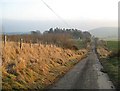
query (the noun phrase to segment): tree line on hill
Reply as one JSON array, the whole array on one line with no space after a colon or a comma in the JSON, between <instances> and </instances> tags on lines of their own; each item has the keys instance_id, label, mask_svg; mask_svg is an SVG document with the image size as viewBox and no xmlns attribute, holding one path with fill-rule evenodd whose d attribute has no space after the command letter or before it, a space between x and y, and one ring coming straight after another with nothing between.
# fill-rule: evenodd
<instances>
[{"instance_id":1,"label":"tree line on hill","mask_svg":"<svg viewBox=\"0 0 120 91\"><path fill-rule=\"evenodd\" d=\"M23 42L28 43L31 41L33 43L41 43L46 44L44 43L58 45L65 48L71 48L76 47L76 41L74 41L79 39L83 41L84 41L85 44L89 42L90 42L91 38L91 34L90 33L86 31L82 32L81 30L75 29L68 29L62 28L64 29L58 28L50 28L50 29L44 32L43 31L43 35L39 30L31 31L31 33L30 34L26 34L14 35L7 35L7 39L8 41L12 41L16 42L20 41L21 37L23 40Z\"/></svg>"},{"instance_id":2,"label":"tree line on hill","mask_svg":"<svg viewBox=\"0 0 120 91\"><path fill-rule=\"evenodd\" d=\"M82 32L81 30L75 29L68 29L62 28L64 29L60 28L53 28L55 29L51 28L47 31L43 32L43 35L48 34L67 34L68 36L68 34L72 36L73 39L90 39L91 38L91 34L87 31ZM31 34L36 34L37 35L42 33L38 30L34 31L31 31Z\"/></svg>"}]
</instances>

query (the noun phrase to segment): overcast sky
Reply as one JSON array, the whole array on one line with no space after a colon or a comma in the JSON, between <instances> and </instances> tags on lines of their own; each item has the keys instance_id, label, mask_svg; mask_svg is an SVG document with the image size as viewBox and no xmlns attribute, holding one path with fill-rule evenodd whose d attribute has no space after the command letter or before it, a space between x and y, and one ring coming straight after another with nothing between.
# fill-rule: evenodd
<instances>
[{"instance_id":1,"label":"overcast sky","mask_svg":"<svg viewBox=\"0 0 120 91\"><path fill-rule=\"evenodd\" d=\"M2 7L2 13L3 22L6 20L25 21L35 21L40 22L40 25L38 26L43 26L42 22L40 21L45 21L49 23L49 21L58 21L58 22L49 24L49 27L44 28L46 29L49 28L51 26L56 26L57 24L58 23L58 27L67 27L70 26L76 28L80 28L84 30L87 30L98 27L115 27L117 26L118 14L118 1L120 0L44 0L50 7L58 16L55 15L42 1L43 0L1 0L2 2L2 6L1 5L0 7ZM55 25L53 24L55 23ZM68 26L67 25L68 23Z\"/></svg>"}]
</instances>

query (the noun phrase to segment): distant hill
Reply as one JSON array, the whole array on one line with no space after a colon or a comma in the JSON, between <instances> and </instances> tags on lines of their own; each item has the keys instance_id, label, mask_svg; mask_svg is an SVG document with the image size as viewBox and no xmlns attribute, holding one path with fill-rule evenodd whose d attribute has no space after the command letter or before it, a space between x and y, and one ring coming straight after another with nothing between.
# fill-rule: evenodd
<instances>
[{"instance_id":1,"label":"distant hill","mask_svg":"<svg viewBox=\"0 0 120 91\"><path fill-rule=\"evenodd\" d=\"M30 32L6 32L2 34L13 35L17 35L26 34L30 34Z\"/></svg>"},{"instance_id":2,"label":"distant hill","mask_svg":"<svg viewBox=\"0 0 120 91\"><path fill-rule=\"evenodd\" d=\"M99 39L110 40L118 40L118 28L116 27L101 27L99 28L94 29L88 31L90 32L90 33L96 37L101 38Z\"/></svg>"}]
</instances>

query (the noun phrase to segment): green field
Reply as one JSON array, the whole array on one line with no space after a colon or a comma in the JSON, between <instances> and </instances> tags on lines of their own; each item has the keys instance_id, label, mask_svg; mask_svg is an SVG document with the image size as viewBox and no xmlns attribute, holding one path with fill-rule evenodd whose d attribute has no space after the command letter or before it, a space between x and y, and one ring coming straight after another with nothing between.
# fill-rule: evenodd
<instances>
[{"instance_id":1,"label":"green field","mask_svg":"<svg viewBox=\"0 0 120 91\"><path fill-rule=\"evenodd\" d=\"M118 51L118 41L107 41L107 45L108 49L115 52L116 51ZM119 47L119 49L120 49L120 48Z\"/></svg>"},{"instance_id":2,"label":"green field","mask_svg":"<svg viewBox=\"0 0 120 91\"><path fill-rule=\"evenodd\" d=\"M111 57L110 55L109 57L100 59L102 64L104 68L103 71L107 73L108 73L108 74L110 78L110 79L113 83L117 89L120 88L120 77L118 73L120 70L120 69L117 68L120 66L120 62L117 60L119 59L118 54L118 48L119 50L118 45L118 41L107 41L107 47L109 51L112 51Z\"/></svg>"}]
</instances>

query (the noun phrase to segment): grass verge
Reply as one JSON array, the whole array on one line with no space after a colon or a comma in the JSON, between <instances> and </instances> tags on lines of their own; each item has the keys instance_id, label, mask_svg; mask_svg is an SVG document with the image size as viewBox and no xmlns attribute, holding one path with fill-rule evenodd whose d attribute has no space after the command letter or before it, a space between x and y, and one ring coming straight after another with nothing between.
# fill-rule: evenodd
<instances>
[{"instance_id":1,"label":"grass verge","mask_svg":"<svg viewBox=\"0 0 120 91\"><path fill-rule=\"evenodd\" d=\"M102 71L108 74L110 78L110 79L113 83L115 85L116 89L119 89L120 87L120 74L119 76L120 68L119 70L120 65L119 58L119 53L118 49L119 51L118 45L118 41L107 41L107 45L108 51L112 51L111 52L108 56L104 57L105 58L100 57L100 54L99 56L101 64L103 65L104 69ZM103 54L105 53L100 53Z\"/></svg>"}]
</instances>

